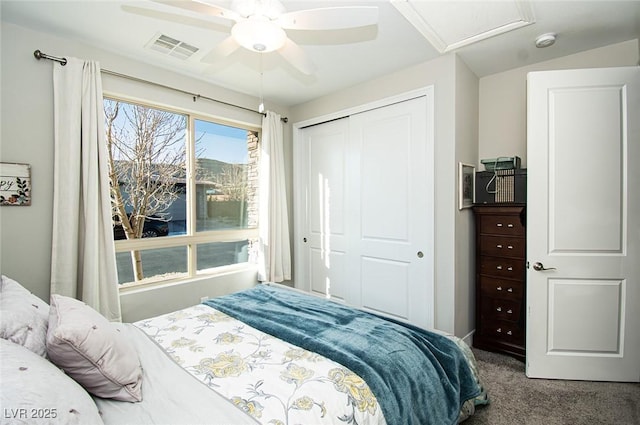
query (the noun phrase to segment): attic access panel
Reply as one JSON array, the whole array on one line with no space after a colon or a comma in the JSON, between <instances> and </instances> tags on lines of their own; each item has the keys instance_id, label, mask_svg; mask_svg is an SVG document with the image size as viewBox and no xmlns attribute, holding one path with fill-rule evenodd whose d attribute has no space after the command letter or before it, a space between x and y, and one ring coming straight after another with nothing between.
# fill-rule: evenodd
<instances>
[{"instance_id":1,"label":"attic access panel","mask_svg":"<svg viewBox=\"0 0 640 425\"><path fill-rule=\"evenodd\" d=\"M393 6L442 54L476 42L529 25L535 22L530 2L514 0L502 1L434 1L406 0L392 0Z\"/></svg>"}]
</instances>

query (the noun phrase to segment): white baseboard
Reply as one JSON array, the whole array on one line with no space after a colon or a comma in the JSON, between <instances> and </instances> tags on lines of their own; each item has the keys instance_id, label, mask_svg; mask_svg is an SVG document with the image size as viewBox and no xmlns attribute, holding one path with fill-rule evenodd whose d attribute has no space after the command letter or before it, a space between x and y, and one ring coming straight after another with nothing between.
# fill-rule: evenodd
<instances>
[{"instance_id":1,"label":"white baseboard","mask_svg":"<svg viewBox=\"0 0 640 425\"><path fill-rule=\"evenodd\" d=\"M471 347L472 346L473 336L474 332L475 334L475 329L463 337L461 338L465 343Z\"/></svg>"}]
</instances>

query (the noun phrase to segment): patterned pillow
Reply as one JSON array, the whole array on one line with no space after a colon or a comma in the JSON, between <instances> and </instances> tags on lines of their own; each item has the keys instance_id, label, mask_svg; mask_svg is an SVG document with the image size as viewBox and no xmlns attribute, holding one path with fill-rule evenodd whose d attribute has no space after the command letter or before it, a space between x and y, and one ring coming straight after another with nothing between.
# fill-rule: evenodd
<instances>
[{"instance_id":1,"label":"patterned pillow","mask_svg":"<svg viewBox=\"0 0 640 425\"><path fill-rule=\"evenodd\" d=\"M72 424L103 424L96 405L88 393L72 379L67 376L53 364L22 346L0 338L0 376L2 376L2 389L0 393L0 404L2 408L1 424L20 423L47 424L47 423L63 425Z\"/></svg>"},{"instance_id":2,"label":"patterned pillow","mask_svg":"<svg viewBox=\"0 0 640 425\"><path fill-rule=\"evenodd\" d=\"M60 367L88 391L100 397L132 402L141 401L142 371L138 355L133 345L119 329L96 311L81 301L61 295L51 294L49 324L46 340L48 355L51 361Z\"/></svg>"},{"instance_id":3,"label":"patterned pillow","mask_svg":"<svg viewBox=\"0 0 640 425\"><path fill-rule=\"evenodd\" d=\"M46 339L49 311L49 306L39 298L31 293L16 281L2 275L0 285L0 337L6 339L23 346L43 357L46 355Z\"/></svg>"}]
</instances>

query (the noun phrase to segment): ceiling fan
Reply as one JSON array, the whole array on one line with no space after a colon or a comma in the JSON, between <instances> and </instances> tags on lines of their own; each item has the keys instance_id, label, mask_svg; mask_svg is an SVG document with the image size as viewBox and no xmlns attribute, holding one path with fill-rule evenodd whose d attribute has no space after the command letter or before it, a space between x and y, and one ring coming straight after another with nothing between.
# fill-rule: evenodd
<instances>
[{"instance_id":1,"label":"ceiling fan","mask_svg":"<svg viewBox=\"0 0 640 425\"><path fill-rule=\"evenodd\" d=\"M211 17L227 20L232 23L231 34L211 50L201 61L212 63L231 54L241 47L254 52L263 53L276 51L298 70L308 75L315 73L315 65L307 56L302 48L287 36L286 30L304 30L325 31L355 28L378 24L378 10L377 6L342 6L300 10L288 12L279 0L233 0L229 9L219 6L208 0L151 0L154 2Z\"/></svg>"}]
</instances>

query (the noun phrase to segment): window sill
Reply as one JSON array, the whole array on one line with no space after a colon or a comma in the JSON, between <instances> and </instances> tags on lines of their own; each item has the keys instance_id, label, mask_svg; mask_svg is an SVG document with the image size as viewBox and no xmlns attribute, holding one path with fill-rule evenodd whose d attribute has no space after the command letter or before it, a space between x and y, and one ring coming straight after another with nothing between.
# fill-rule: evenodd
<instances>
[{"instance_id":1,"label":"window sill","mask_svg":"<svg viewBox=\"0 0 640 425\"><path fill-rule=\"evenodd\" d=\"M257 273L257 266L249 263L238 264L218 267L214 269L204 270L199 272L194 276L182 276L172 279L155 279L151 278L145 282L123 284L119 286L119 294L130 294L148 291L156 289L187 284L236 274L240 273L253 271Z\"/></svg>"}]
</instances>

